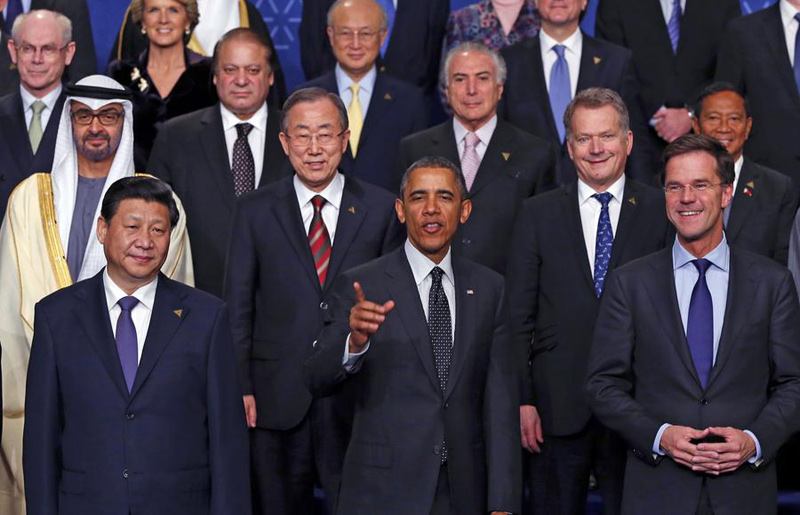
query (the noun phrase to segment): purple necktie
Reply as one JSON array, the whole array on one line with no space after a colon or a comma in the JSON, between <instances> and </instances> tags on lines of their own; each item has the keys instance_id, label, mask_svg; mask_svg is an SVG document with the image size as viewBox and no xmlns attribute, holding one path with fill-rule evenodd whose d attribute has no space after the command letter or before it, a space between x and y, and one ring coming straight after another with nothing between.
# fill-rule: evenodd
<instances>
[{"instance_id":1,"label":"purple necktie","mask_svg":"<svg viewBox=\"0 0 800 515\"><path fill-rule=\"evenodd\" d=\"M687 324L687 339L693 360L702 388L706 388L713 362L713 304L711 294L706 281L706 272L712 263L706 259L697 259L692 262L699 272L699 276L692 292L689 309Z\"/></svg>"},{"instance_id":2,"label":"purple necktie","mask_svg":"<svg viewBox=\"0 0 800 515\"><path fill-rule=\"evenodd\" d=\"M672 12L669 20L667 26L671 44L674 54L677 54L677 52L680 34L680 28L682 12L680 0L673 0L672 5Z\"/></svg>"},{"instance_id":3,"label":"purple necktie","mask_svg":"<svg viewBox=\"0 0 800 515\"><path fill-rule=\"evenodd\" d=\"M120 298L118 304L122 310L117 321L116 330L116 341L118 353L129 392L131 391L138 367L138 347L136 329L132 320L131 311L138 304L139 300L131 296Z\"/></svg>"}]
</instances>

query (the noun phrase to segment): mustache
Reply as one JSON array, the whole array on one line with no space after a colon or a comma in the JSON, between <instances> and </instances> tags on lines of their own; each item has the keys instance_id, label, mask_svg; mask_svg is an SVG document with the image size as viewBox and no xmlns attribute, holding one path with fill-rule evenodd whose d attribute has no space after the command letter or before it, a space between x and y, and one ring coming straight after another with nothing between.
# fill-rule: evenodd
<instances>
[{"instance_id":1,"label":"mustache","mask_svg":"<svg viewBox=\"0 0 800 515\"><path fill-rule=\"evenodd\" d=\"M83 140L83 144L89 139L102 139L106 141L106 142L110 142L110 137L107 133L103 131L97 132L88 132L84 135Z\"/></svg>"}]
</instances>

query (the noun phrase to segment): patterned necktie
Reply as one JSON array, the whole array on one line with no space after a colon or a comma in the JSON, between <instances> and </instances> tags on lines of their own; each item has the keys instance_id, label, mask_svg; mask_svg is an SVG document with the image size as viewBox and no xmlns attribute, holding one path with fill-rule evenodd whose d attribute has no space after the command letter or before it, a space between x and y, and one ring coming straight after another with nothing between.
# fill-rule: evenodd
<instances>
[{"instance_id":1,"label":"patterned necktie","mask_svg":"<svg viewBox=\"0 0 800 515\"><path fill-rule=\"evenodd\" d=\"M481 141L475 132L467 132L464 138L465 144L464 151L461 160L461 167L468 191L470 190L478 171L481 161L476 149L478 145Z\"/></svg>"},{"instance_id":2,"label":"patterned necktie","mask_svg":"<svg viewBox=\"0 0 800 515\"><path fill-rule=\"evenodd\" d=\"M794 58L793 69L795 81L799 92L800 92L800 27L798 28L795 40L794 53ZM798 23L800 25L800 13L797 13L794 18Z\"/></svg>"},{"instance_id":3,"label":"patterned necktie","mask_svg":"<svg viewBox=\"0 0 800 515\"><path fill-rule=\"evenodd\" d=\"M314 210L308 235L308 240L319 280L320 286L324 285L329 264L332 247L330 238L322 216L322 208L326 201L322 196L316 195L311 200Z\"/></svg>"},{"instance_id":4,"label":"patterned necktie","mask_svg":"<svg viewBox=\"0 0 800 515\"><path fill-rule=\"evenodd\" d=\"M452 323L448 300L442 285L443 270L435 266L430 272L432 283L429 295L428 326L429 336L433 350L435 365L441 389L443 396L446 391L452 354ZM447 445L444 441L440 455L442 463L447 462Z\"/></svg>"},{"instance_id":5,"label":"patterned necktie","mask_svg":"<svg viewBox=\"0 0 800 515\"><path fill-rule=\"evenodd\" d=\"M121 310L116 326L116 344L119 357L128 389L130 393L132 388L138 367L138 346L136 329L132 320L131 311L138 304L139 300L131 296L121 298L118 302Z\"/></svg>"},{"instance_id":6,"label":"patterned necktie","mask_svg":"<svg viewBox=\"0 0 800 515\"><path fill-rule=\"evenodd\" d=\"M559 136L559 141L563 142L565 138L565 129L563 121L564 113L571 99L571 94L570 75L568 65L565 58L565 45L558 44L553 47L553 51L557 54L557 59L551 69L549 96L552 111L555 123Z\"/></svg>"},{"instance_id":7,"label":"patterned necktie","mask_svg":"<svg viewBox=\"0 0 800 515\"><path fill-rule=\"evenodd\" d=\"M713 362L713 303L710 291L707 284L706 272L712 263L706 259L698 259L691 261L699 272L699 276L692 292L687 323L687 339L692 357L702 388L706 388Z\"/></svg>"},{"instance_id":8,"label":"patterned necktie","mask_svg":"<svg viewBox=\"0 0 800 515\"><path fill-rule=\"evenodd\" d=\"M5 21L6 28L6 32L10 34L12 30L14 22L18 15L22 14L24 11L23 6L21 0L9 0L7 4L6 18Z\"/></svg>"},{"instance_id":9,"label":"patterned necktie","mask_svg":"<svg viewBox=\"0 0 800 515\"><path fill-rule=\"evenodd\" d=\"M610 193L606 192L592 195L601 203L601 211L597 226L595 252L594 269L594 284L597 297L601 297L610 260L613 243L613 231L609 214L609 203L613 197Z\"/></svg>"},{"instance_id":10,"label":"patterned necktie","mask_svg":"<svg viewBox=\"0 0 800 515\"><path fill-rule=\"evenodd\" d=\"M248 123L240 123L235 126L238 135L233 147L232 172L234 184L234 192L237 197L254 189L255 187L255 167L253 155L249 143L248 136L254 127Z\"/></svg>"},{"instance_id":11,"label":"patterned necktie","mask_svg":"<svg viewBox=\"0 0 800 515\"><path fill-rule=\"evenodd\" d=\"M672 0L672 12L669 20L667 26L673 53L677 54L680 33L680 29L682 12L680 0Z\"/></svg>"},{"instance_id":12,"label":"patterned necktie","mask_svg":"<svg viewBox=\"0 0 800 515\"><path fill-rule=\"evenodd\" d=\"M348 117L350 132L350 139L349 141L352 154L355 159L356 156L363 126L363 112L358 93L360 88L359 85L354 84L349 87L352 93L352 99L348 107Z\"/></svg>"},{"instance_id":13,"label":"patterned necktie","mask_svg":"<svg viewBox=\"0 0 800 515\"><path fill-rule=\"evenodd\" d=\"M382 0L380 3L382 4L386 13L388 20L387 31L387 35L384 43L381 48L381 55L384 56L390 40L392 32L395 16L396 8L395 10L394 0Z\"/></svg>"},{"instance_id":14,"label":"patterned necktie","mask_svg":"<svg viewBox=\"0 0 800 515\"><path fill-rule=\"evenodd\" d=\"M31 108L33 114L29 130L29 138L33 154L36 154L43 135L42 118L42 112L46 106L46 104L40 100L37 100L32 103Z\"/></svg>"}]
</instances>

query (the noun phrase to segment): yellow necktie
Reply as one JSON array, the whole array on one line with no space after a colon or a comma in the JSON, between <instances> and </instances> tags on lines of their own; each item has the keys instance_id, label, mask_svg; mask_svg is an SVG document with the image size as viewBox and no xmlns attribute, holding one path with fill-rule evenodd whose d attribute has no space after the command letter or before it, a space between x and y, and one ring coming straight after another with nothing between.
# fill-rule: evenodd
<instances>
[{"instance_id":1,"label":"yellow necktie","mask_svg":"<svg viewBox=\"0 0 800 515\"><path fill-rule=\"evenodd\" d=\"M348 108L348 116L350 132L350 146L353 157L356 157L358 147L363 125L363 113L358 94L360 86L355 84L349 87L352 93L352 99Z\"/></svg>"}]
</instances>

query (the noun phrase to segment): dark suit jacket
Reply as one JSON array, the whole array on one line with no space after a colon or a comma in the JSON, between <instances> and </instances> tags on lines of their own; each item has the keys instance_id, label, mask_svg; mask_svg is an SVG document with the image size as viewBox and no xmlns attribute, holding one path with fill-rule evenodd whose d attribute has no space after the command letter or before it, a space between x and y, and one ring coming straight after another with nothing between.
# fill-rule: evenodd
<instances>
[{"instance_id":1,"label":"dark suit jacket","mask_svg":"<svg viewBox=\"0 0 800 515\"><path fill-rule=\"evenodd\" d=\"M564 436L578 433L585 427L591 415L584 391L584 373L600 301L596 295L580 219L577 182L526 201L518 220L506 279L506 290L511 339L515 352L515 362L521 367L520 382L520 403L537 406L545 435ZM666 217L663 192L631 180L626 180L619 221L612 248L609 272L630 261L661 249L672 233Z\"/></svg>"},{"instance_id":2,"label":"dark suit jacket","mask_svg":"<svg viewBox=\"0 0 800 515\"><path fill-rule=\"evenodd\" d=\"M466 224L462 224L452 242L454 252L504 274L511 243L511 231L524 199L552 188L554 183L555 155L554 146L546 141L522 131L499 119L497 125L468 196L473 204L473 210ZM398 191L403 172L418 159L428 156L444 157L456 164L460 163L452 119L442 124L404 138L401 143L393 190Z\"/></svg>"},{"instance_id":3,"label":"dark suit jacket","mask_svg":"<svg viewBox=\"0 0 800 515\"><path fill-rule=\"evenodd\" d=\"M392 183L393 163L395 163L399 144L402 138L427 127L427 106L421 89L382 73L378 73L364 123L355 159L349 144L347 151L343 156L340 167L344 173L389 190L396 195L397 191ZM319 87L338 95L339 91L334 72L331 71L299 87Z\"/></svg>"},{"instance_id":4,"label":"dark suit jacket","mask_svg":"<svg viewBox=\"0 0 800 515\"><path fill-rule=\"evenodd\" d=\"M167 122L159 132L146 170L170 184L182 201L187 217L187 226L191 241L196 286L217 296L222 297L225 259L236 199L227 148L224 135L220 108L219 104L208 108L175 118ZM269 108L266 129L263 170L258 186L261 187L293 173L278 138L280 118L280 111Z\"/></svg>"},{"instance_id":5,"label":"dark suit jacket","mask_svg":"<svg viewBox=\"0 0 800 515\"><path fill-rule=\"evenodd\" d=\"M798 205L798 196L790 178L745 158L731 207L731 211L725 231L729 244L744 249L769 257L785 266L788 260L789 242L792 226Z\"/></svg>"},{"instance_id":6,"label":"dark suit jacket","mask_svg":"<svg viewBox=\"0 0 800 515\"><path fill-rule=\"evenodd\" d=\"M380 256L399 244L402 232L393 207L393 197L383 190L352 178L346 179L325 285L320 287L291 176L270 186L243 196L237 204L228 256L225 296L231 310L232 329L245 396L254 393L257 403L258 427L280 430L290 429L303 421L313 398L303 382L302 366L310 354L329 307L331 285L341 272Z\"/></svg>"},{"instance_id":7,"label":"dark suit jacket","mask_svg":"<svg viewBox=\"0 0 800 515\"><path fill-rule=\"evenodd\" d=\"M442 44L450 8L448 0L398 0L394 25L385 56L378 64L379 70L422 88L426 92L433 92L438 82L439 64L442 48ZM336 63L327 34L327 13L335 0L305 0L302 5L302 17L299 29L300 51L302 65L306 78L311 80L334 68Z\"/></svg>"},{"instance_id":8,"label":"dark suit jacket","mask_svg":"<svg viewBox=\"0 0 800 515\"><path fill-rule=\"evenodd\" d=\"M16 68L11 59L7 46L10 36L0 30L0 97L14 92L19 85L19 77Z\"/></svg>"},{"instance_id":9,"label":"dark suit jacket","mask_svg":"<svg viewBox=\"0 0 800 515\"><path fill-rule=\"evenodd\" d=\"M34 155L31 146L24 114L21 94L18 87L15 92L0 98L0 161L3 165L0 169L0 207L4 216L9 195L20 182L35 172L51 172L54 156L54 149L63 107L66 96L63 91L55 104L36 154Z\"/></svg>"},{"instance_id":10,"label":"dark suit jacket","mask_svg":"<svg viewBox=\"0 0 800 515\"><path fill-rule=\"evenodd\" d=\"M557 181L562 184L574 181L576 177L575 168L565 145L560 141L550 103L540 48L540 39L538 35L512 46L503 48L501 52L506 61L508 74L498 114L507 121L528 132L553 143L559 149ZM647 183L654 183L656 174L651 165L652 159L649 149L649 144L644 138L647 128L638 110L638 86L631 59L631 52L618 46L583 34L583 45L576 93L590 87L605 87L618 92L628 104L631 115L631 127L635 131L634 152L628 165L629 176Z\"/></svg>"},{"instance_id":11,"label":"dark suit jacket","mask_svg":"<svg viewBox=\"0 0 800 515\"><path fill-rule=\"evenodd\" d=\"M700 386L681 321L674 281L671 247L615 271L607 282L590 355L587 389L593 409L600 421L623 436L633 449L627 461L623 509L630 513L695 513L702 483L706 483L715 514L776 513L776 478L772 460L780 447L800 424L800 309L790 272L767 258L731 247L726 313L715 363L705 390ZM652 447L659 427L666 422L701 429L711 426L728 426L753 431L760 443L764 462L756 468L745 465L734 472L707 479L669 459L653 458Z\"/></svg>"},{"instance_id":12,"label":"dark suit jacket","mask_svg":"<svg viewBox=\"0 0 800 515\"><path fill-rule=\"evenodd\" d=\"M403 247L395 252L346 273L336 285L331 314L319 338L315 353L306 364L306 377L314 395L324 394L333 386L346 381L355 389L356 404L352 435L345 460L338 507L340 514L391 514L430 513L440 468L440 446L446 435L453 514L483 514L491 510L521 513L521 466L516 395L508 381L507 333L501 308L502 281L499 275L467 260L452 257L456 288L455 337L447 390L443 395L439 385L424 312ZM342 362L344 347L349 331L349 311L355 302L352 284L356 279L362 285L367 299L381 304L391 299L397 303L371 341L357 374L346 374Z\"/></svg>"},{"instance_id":13,"label":"dark suit jacket","mask_svg":"<svg viewBox=\"0 0 800 515\"><path fill-rule=\"evenodd\" d=\"M151 513L228 515L251 513L249 481L249 445L229 330L227 311L220 300L159 275L152 316L133 388L128 392L112 332L101 273L48 296L37 305L27 388L23 459L28 515L66 515Z\"/></svg>"},{"instance_id":14,"label":"dark suit jacket","mask_svg":"<svg viewBox=\"0 0 800 515\"><path fill-rule=\"evenodd\" d=\"M86 0L32 0L30 9L46 9L59 12L68 17L72 23L72 32L73 40L76 44L76 51L71 64L66 70L64 80L70 82L75 82L89 75L97 73L97 60L89 11Z\"/></svg>"},{"instance_id":15,"label":"dark suit jacket","mask_svg":"<svg viewBox=\"0 0 800 515\"><path fill-rule=\"evenodd\" d=\"M731 22L721 46L715 79L728 81L740 88L747 95L750 114L753 118L753 128L745 147L745 154L750 158L792 178L795 188L800 190L800 132L800 98L789 59L778 5L741 18Z\"/></svg>"}]
</instances>

